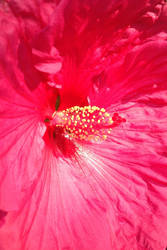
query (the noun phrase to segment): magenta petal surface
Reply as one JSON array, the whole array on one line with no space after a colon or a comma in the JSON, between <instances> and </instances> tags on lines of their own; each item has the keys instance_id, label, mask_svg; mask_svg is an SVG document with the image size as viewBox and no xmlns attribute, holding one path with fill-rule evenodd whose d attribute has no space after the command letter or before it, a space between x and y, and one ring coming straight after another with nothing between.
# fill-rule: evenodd
<instances>
[{"instance_id":1,"label":"magenta petal surface","mask_svg":"<svg viewBox=\"0 0 167 250\"><path fill-rule=\"evenodd\" d=\"M5 250L143 250L164 250L167 246L167 95L167 1L149 0L122 0L118 1L110 0L96 1L82 0L26 0L0 1L0 249ZM101 121L110 118L103 128ZM85 118L84 107L88 110ZM94 116L94 110L99 111ZM99 132L95 130L99 125ZM74 130L70 124L74 124Z\"/></svg>"}]
</instances>

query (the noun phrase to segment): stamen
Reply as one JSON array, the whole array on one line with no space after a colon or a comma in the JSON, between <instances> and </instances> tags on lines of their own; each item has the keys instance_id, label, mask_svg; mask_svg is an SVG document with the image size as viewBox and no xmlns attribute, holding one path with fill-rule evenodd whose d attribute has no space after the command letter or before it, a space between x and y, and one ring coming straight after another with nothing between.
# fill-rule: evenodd
<instances>
[{"instance_id":1,"label":"stamen","mask_svg":"<svg viewBox=\"0 0 167 250\"><path fill-rule=\"evenodd\" d=\"M113 123L113 120L111 116L104 108L100 108L96 106L85 106L83 107L75 106L68 109L61 111L55 111L52 116L53 119L52 124L57 127L62 127L64 131L64 134L68 135L69 137L81 140L94 141L98 141L105 140L107 139L107 135L111 132Z\"/></svg>"}]
</instances>

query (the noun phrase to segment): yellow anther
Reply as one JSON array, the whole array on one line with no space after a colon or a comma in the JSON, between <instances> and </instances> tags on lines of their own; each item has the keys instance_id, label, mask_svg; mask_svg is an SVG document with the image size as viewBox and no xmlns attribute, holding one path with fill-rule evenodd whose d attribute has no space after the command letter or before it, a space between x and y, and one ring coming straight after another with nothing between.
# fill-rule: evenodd
<instances>
[{"instance_id":1,"label":"yellow anther","mask_svg":"<svg viewBox=\"0 0 167 250\"><path fill-rule=\"evenodd\" d=\"M109 118L109 123L112 124L113 122L112 118Z\"/></svg>"}]
</instances>

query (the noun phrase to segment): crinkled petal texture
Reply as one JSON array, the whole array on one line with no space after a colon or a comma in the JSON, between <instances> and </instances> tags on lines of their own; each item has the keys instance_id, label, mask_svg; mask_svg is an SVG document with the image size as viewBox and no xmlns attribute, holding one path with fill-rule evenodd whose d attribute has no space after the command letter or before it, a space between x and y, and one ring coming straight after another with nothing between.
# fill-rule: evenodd
<instances>
[{"instance_id":1,"label":"crinkled petal texture","mask_svg":"<svg viewBox=\"0 0 167 250\"><path fill-rule=\"evenodd\" d=\"M167 6L164 1L148 0L123 0L119 1L109 0L102 1L58 0L53 1L37 0L33 1L9 0L0 3L0 110L0 239L0 249L7 250L110 250L144 250L164 250L167 245L167 128L167 56ZM57 145L58 140L51 146L44 138L47 128L45 118L53 113L57 95L60 97L60 110L76 105L81 106L89 104L105 108L110 114L117 113L126 119L126 122L114 128L105 141L91 142L73 140L70 145L75 145L75 153L64 154ZM64 137L63 150L70 139Z\"/></svg>"}]
</instances>

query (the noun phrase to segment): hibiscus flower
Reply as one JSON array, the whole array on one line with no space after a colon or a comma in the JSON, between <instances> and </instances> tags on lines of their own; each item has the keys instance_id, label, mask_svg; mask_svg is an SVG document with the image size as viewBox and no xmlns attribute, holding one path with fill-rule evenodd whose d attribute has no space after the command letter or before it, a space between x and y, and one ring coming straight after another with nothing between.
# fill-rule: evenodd
<instances>
[{"instance_id":1,"label":"hibiscus flower","mask_svg":"<svg viewBox=\"0 0 167 250\"><path fill-rule=\"evenodd\" d=\"M1 0L0 5L0 162L0 249L5 250L119 250L141 249L164 250L167 244L167 121L167 3L162 0L93 0Z\"/></svg>"}]
</instances>

